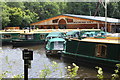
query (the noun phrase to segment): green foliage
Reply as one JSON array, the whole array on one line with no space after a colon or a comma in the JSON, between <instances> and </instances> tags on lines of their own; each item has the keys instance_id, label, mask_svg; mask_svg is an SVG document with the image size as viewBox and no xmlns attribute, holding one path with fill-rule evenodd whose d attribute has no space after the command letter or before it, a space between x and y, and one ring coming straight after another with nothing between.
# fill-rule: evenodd
<instances>
[{"instance_id":1,"label":"green foliage","mask_svg":"<svg viewBox=\"0 0 120 80\"><path fill-rule=\"evenodd\" d=\"M2 9L2 11L0 11L0 17L2 17L2 24L3 28L8 25L9 22L10 24L9 13L9 8L6 4L6 3L1 2L0 5L0 6Z\"/></svg>"},{"instance_id":2,"label":"green foliage","mask_svg":"<svg viewBox=\"0 0 120 80\"><path fill-rule=\"evenodd\" d=\"M72 68L71 66L65 67L67 69L68 73L68 77L73 78L75 78L77 76L77 72L79 68L75 63L71 64L74 66Z\"/></svg>"},{"instance_id":3,"label":"green foliage","mask_svg":"<svg viewBox=\"0 0 120 80\"><path fill-rule=\"evenodd\" d=\"M58 64L57 63L53 61L51 65L44 65L45 69L41 70L40 73L39 77L42 78L46 78L52 75L50 75L50 74L56 71L60 71L61 75L62 78L63 75L61 69L58 69ZM79 68L75 63L71 64L74 66L70 67L72 66L64 67L67 69L68 73L68 75L63 77L75 78L77 75L77 73ZM52 69L49 68L52 67Z\"/></svg>"},{"instance_id":4,"label":"green foliage","mask_svg":"<svg viewBox=\"0 0 120 80\"><path fill-rule=\"evenodd\" d=\"M6 63L10 63L8 61L8 56L5 57Z\"/></svg>"},{"instance_id":5,"label":"green foliage","mask_svg":"<svg viewBox=\"0 0 120 80\"><path fill-rule=\"evenodd\" d=\"M103 72L102 68L97 66L97 67L94 68L98 69L98 74L97 75L98 79L102 79L101 80L104 78L103 73Z\"/></svg>"},{"instance_id":6,"label":"green foliage","mask_svg":"<svg viewBox=\"0 0 120 80\"><path fill-rule=\"evenodd\" d=\"M40 73L39 78L44 78L44 79L51 76L51 72L52 73L56 71L60 71L61 74L62 72L58 67L59 67L57 63L53 61L51 65L46 65L44 64L45 69L41 70ZM71 78L71 79L76 77L77 75L77 71L78 73L79 66L78 66L74 63L73 62L72 66L68 66L64 68L66 68L68 72L67 76L64 76L64 78L67 77L67 78ZM112 76L111 80L115 80L119 79L119 75L118 75L120 68L120 64L116 64L117 69L113 71L115 71L115 73L110 76ZM102 68L97 66L97 67L94 68L98 69L98 74L97 75L98 79L103 80L104 78L103 72ZM9 73L13 73L9 71L6 71L1 74L0 75L0 80L3 78L7 77L7 75L5 74ZM13 78L24 78L23 74L17 74L19 75L14 75ZM51 68L52 66L52 70ZM62 78L62 74L61 75ZM32 80L34 80L33 78Z\"/></svg>"},{"instance_id":7,"label":"green foliage","mask_svg":"<svg viewBox=\"0 0 120 80\"><path fill-rule=\"evenodd\" d=\"M50 76L50 74L58 70L58 64L57 63L53 61L51 65L46 65L44 64L45 69L41 70L40 73L39 77L41 78L45 78L49 76ZM52 67L52 70L49 68Z\"/></svg>"},{"instance_id":8,"label":"green foliage","mask_svg":"<svg viewBox=\"0 0 120 80\"><path fill-rule=\"evenodd\" d=\"M0 75L0 80L3 80L1 79L7 77L6 74L8 73L12 73L10 71L6 71L1 74Z\"/></svg>"},{"instance_id":9,"label":"green foliage","mask_svg":"<svg viewBox=\"0 0 120 80\"><path fill-rule=\"evenodd\" d=\"M14 75L13 78L24 78L23 74L17 74L19 75Z\"/></svg>"},{"instance_id":10,"label":"green foliage","mask_svg":"<svg viewBox=\"0 0 120 80\"><path fill-rule=\"evenodd\" d=\"M113 73L112 76L112 80L115 80L119 78L119 75L118 75L120 68L120 64L116 64L117 69L113 71L115 71L114 75Z\"/></svg>"},{"instance_id":11,"label":"green foliage","mask_svg":"<svg viewBox=\"0 0 120 80\"><path fill-rule=\"evenodd\" d=\"M67 4L67 8L66 12L70 14L84 15L94 15L96 7L96 3L92 2L94 3L90 3L86 2L87 3L83 2L70 2L68 3Z\"/></svg>"},{"instance_id":12,"label":"green foliage","mask_svg":"<svg viewBox=\"0 0 120 80\"><path fill-rule=\"evenodd\" d=\"M8 76L5 74L12 73L11 71L6 71L1 74L0 75L0 80L2 80L2 78L6 78ZM17 74L19 75L14 75L13 78L24 78L23 74Z\"/></svg>"},{"instance_id":13,"label":"green foliage","mask_svg":"<svg viewBox=\"0 0 120 80\"><path fill-rule=\"evenodd\" d=\"M96 9L97 3L93 2L51 2L48 0L48 3L47 1L45 2L1 2L0 5L1 3L0 7L2 8L2 13L0 13L0 17L2 17L2 25L3 27L8 26L20 26L24 27L25 26L29 26L30 23L37 22L39 19L39 21L45 19L49 19L47 18L53 17L57 15L64 14L68 14L85 15L89 15L94 16ZM119 18L120 18L120 2L112 2L108 3L108 17ZM105 10L103 6L101 4L98 11L99 12L95 15L98 16L105 16L104 13L105 15Z\"/></svg>"},{"instance_id":14,"label":"green foliage","mask_svg":"<svg viewBox=\"0 0 120 80\"><path fill-rule=\"evenodd\" d=\"M9 11L10 17L9 17L11 21L9 25L12 26L21 26L19 25L25 26L29 25L31 22L36 21L37 18L38 20L37 14L33 12L30 12L30 10L24 10L24 11L20 8L19 8L13 7L15 8L10 8Z\"/></svg>"},{"instance_id":15,"label":"green foliage","mask_svg":"<svg viewBox=\"0 0 120 80\"><path fill-rule=\"evenodd\" d=\"M45 66L45 69L41 70L40 73L39 77L41 78L45 78L51 74L53 72L50 70L51 69L47 67L49 66Z\"/></svg>"},{"instance_id":16,"label":"green foliage","mask_svg":"<svg viewBox=\"0 0 120 80\"><path fill-rule=\"evenodd\" d=\"M115 80L119 79L119 73L118 75L120 68L120 64L116 64L117 69L114 70L115 73L110 76L112 76L111 80ZM98 79L103 80L104 78L103 72L102 68L97 66L97 67L94 68L98 69L98 74L97 75Z\"/></svg>"},{"instance_id":17,"label":"green foliage","mask_svg":"<svg viewBox=\"0 0 120 80\"><path fill-rule=\"evenodd\" d=\"M20 2L9 2L5 3L2 3L1 7L2 5L2 16L1 14L2 18L2 25L3 27L8 26L27 26L32 22L33 22L37 21L38 17L38 14L34 12L32 12L28 9L25 9L24 3Z\"/></svg>"}]
</instances>

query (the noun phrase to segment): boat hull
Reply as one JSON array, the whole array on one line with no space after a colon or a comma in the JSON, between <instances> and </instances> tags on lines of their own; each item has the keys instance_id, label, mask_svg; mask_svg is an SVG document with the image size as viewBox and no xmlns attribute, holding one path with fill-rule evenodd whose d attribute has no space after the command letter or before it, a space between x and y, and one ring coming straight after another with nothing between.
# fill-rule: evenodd
<instances>
[{"instance_id":1,"label":"boat hull","mask_svg":"<svg viewBox=\"0 0 120 80\"><path fill-rule=\"evenodd\" d=\"M120 63L120 61L115 61L103 59L99 58L93 57L82 55L77 55L70 53L63 53L61 56L63 60L71 63L75 63L79 65L83 65L90 68L94 68L93 69L97 66L101 67L108 71L109 70L110 70L114 71L116 68L116 66L115 65Z\"/></svg>"},{"instance_id":2,"label":"boat hull","mask_svg":"<svg viewBox=\"0 0 120 80\"><path fill-rule=\"evenodd\" d=\"M46 56L51 57L61 57L61 53L60 53L56 50L46 50Z\"/></svg>"},{"instance_id":3,"label":"boat hull","mask_svg":"<svg viewBox=\"0 0 120 80\"><path fill-rule=\"evenodd\" d=\"M5 40L1 40L1 42L3 46L6 45L11 45L11 41L10 43L11 39L3 39Z\"/></svg>"},{"instance_id":4,"label":"boat hull","mask_svg":"<svg viewBox=\"0 0 120 80\"><path fill-rule=\"evenodd\" d=\"M119 44L106 43L98 42L90 42L86 41L74 40L67 40L66 46L66 50L62 55L62 57L64 61L68 61L73 63L74 62L79 64L88 66L89 67L95 68L97 66L110 70L112 69L113 71L116 67L116 64L120 64L120 56L119 52L120 46ZM98 45L105 45L105 48L101 50L99 46L98 48ZM105 56L102 55L104 54L100 55L97 55L98 51L100 52L100 49L103 54L104 52L105 54ZM106 53L105 52L106 50Z\"/></svg>"},{"instance_id":5,"label":"boat hull","mask_svg":"<svg viewBox=\"0 0 120 80\"><path fill-rule=\"evenodd\" d=\"M30 46L35 45L44 44L44 41L42 40L38 41L32 40L22 40L24 41L20 40L22 41L12 41L12 46L15 47Z\"/></svg>"}]
</instances>

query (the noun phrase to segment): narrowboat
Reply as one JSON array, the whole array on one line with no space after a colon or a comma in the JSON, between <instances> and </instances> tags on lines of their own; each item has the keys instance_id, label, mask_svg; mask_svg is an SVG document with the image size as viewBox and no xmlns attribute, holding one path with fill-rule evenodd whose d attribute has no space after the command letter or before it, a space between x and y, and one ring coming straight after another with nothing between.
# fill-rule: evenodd
<instances>
[{"instance_id":1,"label":"narrowboat","mask_svg":"<svg viewBox=\"0 0 120 80\"><path fill-rule=\"evenodd\" d=\"M83 39L88 37L92 37L105 36L111 33L105 32L104 31L97 29L99 30L96 29L94 30L84 30L80 31L80 35L79 39Z\"/></svg>"},{"instance_id":2,"label":"narrowboat","mask_svg":"<svg viewBox=\"0 0 120 80\"><path fill-rule=\"evenodd\" d=\"M3 45L11 44L11 41L14 39L19 39L20 33L15 32L17 33L11 32L3 32L0 34L0 38L2 42L2 46Z\"/></svg>"},{"instance_id":3,"label":"narrowboat","mask_svg":"<svg viewBox=\"0 0 120 80\"><path fill-rule=\"evenodd\" d=\"M66 49L66 43L65 39L61 38L52 38L54 39L50 39L46 45L45 49L46 51L46 55L49 56L49 55L54 56L61 56L62 51L65 51Z\"/></svg>"},{"instance_id":4,"label":"narrowboat","mask_svg":"<svg viewBox=\"0 0 120 80\"><path fill-rule=\"evenodd\" d=\"M20 39L16 39L12 40L12 43L13 47L27 46L32 45L40 44L45 42L45 39L48 33L21 33L20 35Z\"/></svg>"},{"instance_id":5,"label":"narrowboat","mask_svg":"<svg viewBox=\"0 0 120 80\"><path fill-rule=\"evenodd\" d=\"M88 37L92 37L99 36L107 35L107 32L102 31L99 29L83 29L79 30L72 30L68 32L66 32L66 38L70 38L83 39Z\"/></svg>"},{"instance_id":6,"label":"narrowboat","mask_svg":"<svg viewBox=\"0 0 120 80\"><path fill-rule=\"evenodd\" d=\"M84 34L82 34L81 38L80 36L81 39L89 37L94 37L92 36L96 33L92 32L84 32ZM92 35L92 33L93 33L93 34Z\"/></svg>"},{"instance_id":7,"label":"narrowboat","mask_svg":"<svg viewBox=\"0 0 120 80\"><path fill-rule=\"evenodd\" d=\"M55 38L64 38L65 36L66 35L62 32L50 32L47 36L45 41L48 42L50 39Z\"/></svg>"},{"instance_id":8,"label":"narrowboat","mask_svg":"<svg viewBox=\"0 0 120 80\"><path fill-rule=\"evenodd\" d=\"M79 30L72 30L74 31L70 31L66 33L66 38L77 38L78 39L80 32Z\"/></svg>"},{"instance_id":9,"label":"narrowboat","mask_svg":"<svg viewBox=\"0 0 120 80\"><path fill-rule=\"evenodd\" d=\"M83 64L88 66L89 64L89 67L96 68L94 67L99 66L106 69L115 69L115 65L119 63L120 63L120 35L118 38L118 36L116 37L109 37L103 38L95 37L97 38L91 37L93 38L88 37L90 38L80 39L82 40L76 39L66 39L66 52L65 50L62 54L63 60L67 61L71 61L69 62L73 61L79 64Z\"/></svg>"}]
</instances>

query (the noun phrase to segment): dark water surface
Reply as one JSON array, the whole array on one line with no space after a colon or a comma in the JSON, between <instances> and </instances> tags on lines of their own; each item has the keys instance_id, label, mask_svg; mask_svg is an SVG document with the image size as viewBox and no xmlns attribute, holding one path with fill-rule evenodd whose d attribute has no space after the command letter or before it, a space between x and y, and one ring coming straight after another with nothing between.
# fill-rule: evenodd
<instances>
[{"instance_id":1,"label":"dark water surface","mask_svg":"<svg viewBox=\"0 0 120 80\"><path fill-rule=\"evenodd\" d=\"M33 55L33 61L31 63L31 69L29 69L29 78L39 78L40 76L41 70L45 69L45 66L49 67L52 72L51 74L46 77L49 78L58 78L65 77L66 73L67 75L67 70L64 68L70 65L72 64L63 61L62 59L50 57L48 58L45 53L44 45L38 45L36 46L20 47L16 48L12 48L12 46L2 46L2 51L0 53L1 54L0 57L2 63L0 65L2 69L2 73L6 72L5 77L10 78L14 77L13 76L22 74L23 76L24 70L24 62L22 58L22 50L26 48L33 50L34 54ZM92 78L96 77L97 73L97 70L95 69L91 69L81 66L79 66L78 77L83 78L83 77ZM54 60L58 65L57 69L59 70L53 71L54 70L52 66L51 66L53 63ZM111 73L104 73L105 77L110 77Z\"/></svg>"}]
</instances>

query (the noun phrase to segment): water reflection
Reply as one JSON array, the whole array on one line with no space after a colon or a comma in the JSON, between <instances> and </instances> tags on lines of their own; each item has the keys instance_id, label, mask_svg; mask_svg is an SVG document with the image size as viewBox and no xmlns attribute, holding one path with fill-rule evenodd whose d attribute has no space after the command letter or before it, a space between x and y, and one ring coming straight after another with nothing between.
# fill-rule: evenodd
<instances>
[{"instance_id":1,"label":"water reflection","mask_svg":"<svg viewBox=\"0 0 120 80\"><path fill-rule=\"evenodd\" d=\"M12 46L4 46L2 47L3 53L1 53L2 55L2 64L0 66L2 66L2 72L8 71L10 73L5 74L8 75L5 77L10 78L14 76L14 75L23 74L24 72L24 64L23 66L24 62L22 58L22 50L26 48L28 49L32 49L34 53L33 60L31 63L31 69L29 69L29 78L39 78L40 76L40 71L46 68L45 67L45 66L49 67L52 72L49 76L46 77L51 78L59 78L63 76L66 76L64 75L68 73L67 72L65 68L67 66L72 64L64 62L61 58L55 58L49 57L49 58L45 55L45 51L44 47L46 46L42 45L38 45L36 46L21 47L17 48L12 48ZM78 76L82 78L85 77L91 77L89 78L93 77L92 78L96 77L97 71L98 70L92 69L94 70L80 66L80 68L78 72ZM56 71L54 71L53 72L53 68L52 69L51 64L53 64L53 60L54 61L58 63L58 70ZM111 74L105 73L105 77L106 75L107 77Z\"/></svg>"}]
</instances>

